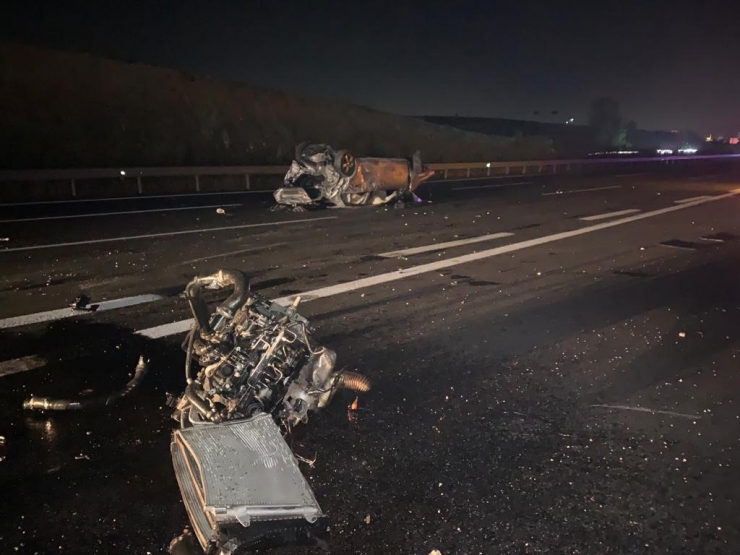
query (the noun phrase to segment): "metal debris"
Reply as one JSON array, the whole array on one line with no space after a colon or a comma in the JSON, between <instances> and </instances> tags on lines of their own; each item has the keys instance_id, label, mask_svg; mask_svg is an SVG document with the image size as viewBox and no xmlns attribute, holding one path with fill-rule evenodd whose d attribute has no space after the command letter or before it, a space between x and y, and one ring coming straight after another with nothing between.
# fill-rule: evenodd
<instances>
[{"instance_id":1,"label":"metal debris","mask_svg":"<svg viewBox=\"0 0 740 555\"><path fill-rule=\"evenodd\" d=\"M375 205L383 205L395 200L399 201L404 197L415 203L423 202L414 193L415 189L435 173L423 166L418 150L411 160L391 158L356 158L346 150L335 150L328 145L303 143L296 148L295 158L284 179L284 187L275 191L274 197L279 206L294 207L327 204L337 207Z\"/></svg>"},{"instance_id":2,"label":"metal debris","mask_svg":"<svg viewBox=\"0 0 740 555\"><path fill-rule=\"evenodd\" d=\"M83 293L76 298L70 306L74 311L80 311L95 312L100 306L97 304L90 305L91 298Z\"/></svg>"},{"instance_id":3,"label":"metal debris","mask_svg":"<svg viewBox=\"0 0 740 555\"><path fill-rule=\"evenodd\" d=\"M95 407L111 405L119 399L129 394L133 389L137 387L148 371L148 362L142 356L139 359L135 369L134 376L119 390L111 394L107 394L81 399L57 399L50 397L31 397L23 402L23 408L29 410L77 410Z\"/></svg>"}]
</instances>

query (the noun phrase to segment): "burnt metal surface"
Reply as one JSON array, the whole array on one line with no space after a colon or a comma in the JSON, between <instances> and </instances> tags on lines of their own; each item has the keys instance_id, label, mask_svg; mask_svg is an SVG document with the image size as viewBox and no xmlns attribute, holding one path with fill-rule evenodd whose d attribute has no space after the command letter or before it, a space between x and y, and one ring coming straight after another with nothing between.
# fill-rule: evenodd
<instances>
[{"instance_id":1,"label":"burnt metal surface","mask_svg":"<svg viewBox=\"0 0 740 555\"><path fill-rule=\"evenodd\" d=\"M183 343L185 353L185 392L169 404L175 408L173 417L181 426L172 435L171 454L179 488L196 536L205 553L232 554L265 539L284 541L313 535L303 524L314 524L323 514L282 433L289 434L297 424L307 422L309 412L325 408L339 388L362 392L370 390L370 383L363 375L335 370L336 356L335 351L313 344L309 322L296 311L300 296L288 307L260 297L252 292L247 278L239 271L222 269L214 274L194 278L184 290L193 316L193 324ZM211 313L204 297L204 288L216 289L233 288L231 294Z\"/></svg>"},{"instance_id":2,"label":"burnt metal surface","mask_svg":"<svg viewBox=\"0 0 740 555\"><path fill-rule=\"evenodd\" d=\"M346 150L335 151L327 145L299 145L296 150L296 157L284 179L285 187L277 190L273 195L278 205L296 206L325 203L340 207L384 204L405 194L410 194L423 182L427 180L434 174L433 170L423 167L419 151L415 153L410 161L402 158L356 158Z\"/></svg>"}]
</instances>

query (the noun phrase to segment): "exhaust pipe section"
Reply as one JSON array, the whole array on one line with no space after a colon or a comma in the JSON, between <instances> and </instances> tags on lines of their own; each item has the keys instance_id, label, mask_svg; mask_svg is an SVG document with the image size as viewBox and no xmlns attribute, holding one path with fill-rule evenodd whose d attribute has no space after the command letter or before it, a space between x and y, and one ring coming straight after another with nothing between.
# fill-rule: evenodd
<instances>
[{"instance_id":1,"label":"exhaust pipe section","mask_svg":"<svg viewBox=\"0 0 740 555\"><path fill-rule=\"evenodd\" d=\"M219 289L233 286L233 292L215 311L223 318L233 318L238 309L245 303L250 293L249 285L244 275L240 272L235 270L221 269L217 273L207 276L194 278L186 287L185 294L196 322L201 334L207 337L213 333L215 325L221 320L217 317L212 318L202 294L202 286L215 286Z\"/></svg>"},{"instance_id":2,"label":"exhaust pipe section","mask_svg":"<svg viewBox=\"0 0 740 555\"><path fill-rule=\"evenodd\" d=\"M81 399L57 399L50 397L31 397L23 402L23 408L29 410L51 410L55 411L76 410L111 405L119 399L127 395L138 386L148 371L148 362L141 355L136 366L133 378L125 384L123 388L111 394L92 397Z\"/></svg>"}]
</instances>

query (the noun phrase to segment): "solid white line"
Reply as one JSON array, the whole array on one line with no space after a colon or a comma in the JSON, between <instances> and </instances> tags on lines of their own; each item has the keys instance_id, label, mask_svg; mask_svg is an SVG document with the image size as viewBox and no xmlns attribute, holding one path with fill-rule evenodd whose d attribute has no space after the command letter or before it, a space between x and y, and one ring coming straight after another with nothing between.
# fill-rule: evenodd
<instances>
[{"instance_id":1,"label":"solid white line","mask_svg":"<svg viewBox=\"0 0 740 555\"><path fill-rule=\"evenodd\" d=\"M56 204L85 203L83 202L103 202L129 200L139 200L169 198L192 197L199 197L223 195L260 194L272 194L274 190L251 190L249 191L233 191L205 193L187 193L164 195L143 195L124 197L100 198L74 199L65 200L47 201L18 202L14 203L0 203L0 207L45 205Z\"/></svg>"},{"instance_id":2,"label":"solid white line","mask_svg":"<svg viewBox=\"0 0 740 555\"><path fill-rule=\"evenodd\" d=\"M38 245L0 249L0 253L34 250L52 248L94 244L153 238L182 235L204 233L229 230L275 226L309 222L325 220L336 219L336 216L328 216L330 217L310 218L276 222L269 222L254 224L249 224L200 229L150 234L122 237L99 239L84 241Z\"/></svg>"},{"instance_id":3,"label":"solid white line","mask_svg":"<svg viewBox=\"0 0 740 555\"><path fill-rule=\"evenodd\" d=\"M609 186L593 188L577 189L575 190L559 191L544 193L542 193L542 196L549 196L558 195L579 193L597 191L614 189L618 189L622 188L621 184L616 186Z\"/></svg>"},{"instance_id":4,"label":"solid white line","mask_svg":"<svg viewBox=\"0 0 740 555\"><path fill-rule=\"evenodd\" d=\"M405 249L382 253L376 256L387 258L392 258L411 255L439 250L496 239L506 237L512 236L513 233L504 232L497 233L465 239Z\"/></svg>"},{"instance_id":5,"label":"solid white line","mask_svg":"<svg viewBox=\"0 0 740 555\"><path fill-rule=\"evenodd\" d=\"M660 410L641 407L634 407L622 405L609 405L599 404L597 405L591 405L592 407L601 408L642 412L653 414L659 414L684 418L697 420L702 418L701 416L697 415L681 413L670 411Z\"/></svg>"},{"instance_id":6,"label":"solid white line","mask_svg":"<svg viewBox=\"0 0 740 555\"><path fill-rule=\"evenodd\" d=\"M90 311L73 310L72 308L63 308L54 310L13 317L0 320L0 329L9 328L51 321L93 313ZM157 294L146 294L136 296L128 297L95 303L98 307L95 313L110 310L153 302L165 298L165 296Z\"/></svg>"},{"instance_id":7,"label":"solid white line","mask_svg":"<svg viewBox=\"0 0 740 555\"><path fill-rule=\"evenodd\" d=\"M46 365L47 361L46 357L39 355L32 355L28 356L4 361L0 363L0 377L3 377L41 367Z\"/></svg>"},{"instance_id":8,"label":"solid white line","mask_svg":"<svg viewBox=\"0 0 740 555\"><path fill-rule=\"evenodd\" d=\"M51 216L27 218L0 220L0 223L14 223L53 220L72 219L92 217L111 216L162 212L179 211L217 208L236 207L242 205L237 203L225 204L202 206L153 209L130 211L109 212L101 213L80 214L68 215Z\"/></svg>"},{"instance_id":9,"label":"solid white line","mask_svg":"<svg viewBox=\"0 0 740 555\"><path fill-rule=\"evenodd\" d=\"M350 282L322 288L273 300L279 304L288 305L298 296L305 302L349 292L430 272L509 253L606 229L716 201L740 195L740 188L729 193L693 202L669 207L583 228L503 246L475 253L395 271ZM190 327L192 320L189 319L140 330L135 333L150 338L159 338L186 332Z\"/></svg>"},{"instance_id":10,"label":"solid white line","mask_svg":"<svg viewBox=\"0 0 740 555\"><path fill-rule=\"evenodd\" d=\"M625 209L627 210L618 211L579 218L580 220L585 221L596 221L598 220L621 216L634 213L642 211L639 209Z\"/></svg>"},{"instance_id":11,"label":"solid white line","mask_svg":"<svg viewBox=\"0 0 740 555\"><path fill-rule=\"evenodd\" d=\"M499 184L485 185L465 187L459 187L451 189L452 191L473 190L493 188L502 188L512 186L533 184L535 182L529 181L524 182L504 183Z\"/></svg>"},{"instance_id":12,"label":"solid white line","mask_svg":"<svg viewBox=\"0 0 740 555\"><path fill-rule=\"evenodd\" d=\"M702 199L709 198L708 194L703 196L700 196L683 199L673 201L677 204L683 204L681 203L691 202Z\"/></svg>"}]
</instances>

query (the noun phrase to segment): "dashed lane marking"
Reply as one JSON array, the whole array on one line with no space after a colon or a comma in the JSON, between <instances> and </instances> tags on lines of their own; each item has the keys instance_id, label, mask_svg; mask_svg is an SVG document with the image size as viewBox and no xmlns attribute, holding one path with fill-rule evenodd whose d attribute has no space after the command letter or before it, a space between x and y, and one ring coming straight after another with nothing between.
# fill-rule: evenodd
<instances>
[{"instance_id":1,"label":"dashed lane marking","mask_svg":"<svg viewBox=\"0 0 740 555\"><path fill-rule=\"evenodd\" d=\"M622 216L624 215L636 213L642 211L639 209L627 209L625 210L612 212L579 218L580 220L585 221L597 221L599 220Z\"/></svg>"},{"instance_id":2,"label":"dashed lane marking","mask_svg":"<svg viewBox=\"0 0 740 555\"><path fill-rule=\"evenodd\" d=\"M607 186L603 187L589 188L570 190L560 190L552 192L542 193L542 196L550 196L581 193L597 191L616 189L621 189L622 187L620 184L615 186Z\"/></svg>"},{"instance_id":3,"label":"dashed lane marking","mask_svg":"<svg viewBox=\"0 0 740 555\"><path fill-rule=\"evenodd\" d=\"M34 245L29 246L0 249L0 253L9 252L14 252L85 245L115 242L183 235L214 232L230 230L266 227L294 224L337 219L336 215L328 217L309 218L275 222L269 222L253 224L248 224L178 231L110 238L52 244Z\"/></svg>"},{"instance_id":4,"label":"dashed lane marking","mask_svg":"<svg viewBox=\"0 0 740 555\"><path fill-rule=\"evenodd\" d=\"M70 219L75 219L92 217L113 216L152 213L182 211L234 207L243 206L238 203L232 203L230 204L223 204L202 206L182 207L140 210L130 211L104 212L84 214L79 214L65 215L22 218L0 220L0 223L15 223Z\"/></svg>"},{"instance_id":5,"label":"dashed lane marking","mask_svg":"<svg viewBox=\"0 0 740 555\"><path fill-rule=\"evenodd\" d=\"M7 318L0 320L0 329L4 329L45 322L53 321L61 319L128 307L153 302L167 297L165 295L155 294L146 294L135 296L93 303L97 308L93 311L87 311L75 310L70 307Z\"/></svg>"},{"instance_id":6,"label":"dashed lane marking","mask_svg":"<svg viewBox=\"0 0 740 555\"><path fill-rule=\"evenodd\" d=\"M461 246L512 236L514 233L502 232L464 239L427 245L426 246L416 247L382 253L376 256L387 258L395 258L401 256L406 256Z\"/></svg>"},{"instance_id":7,"label":"dashed lane marking","mask_svg":"<svg viewBox=\"0 0 740 555\"><path fill-rule=\"evenodd\" d=\"M451 191L475 190L479 190L493 188L503 188L513 186L526 185L533 184L533 181L524 181L522 182L504 183L500 183L488 185L469 186L452 188Z\"/></svg>"}]
</instances>

